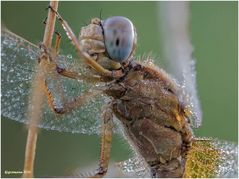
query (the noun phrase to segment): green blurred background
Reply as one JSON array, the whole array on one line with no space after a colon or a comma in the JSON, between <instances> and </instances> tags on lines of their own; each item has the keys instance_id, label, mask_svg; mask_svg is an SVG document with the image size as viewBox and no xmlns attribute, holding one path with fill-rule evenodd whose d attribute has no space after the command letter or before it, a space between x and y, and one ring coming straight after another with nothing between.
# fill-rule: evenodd
<instances>
[{"instance_id":1,"label":"green blurred background","mask_svg":"<svg viewBox=\"0 0 239 179\"><path fill-rule=\"evenodd\" d=\"M238 27L237 2L190 2L191 18L191 32L192 42L195 50L194 55L197 60L197 64L196 68L197 74L198 90L202 106L203 116L203 126L195 130L195 135L210 137L237 142L238 138L237 103L237 71ZM102 10L102 18L117 15L125 16L131 19L137 29L138 37L137 55L142 55L151 52L154 56L159 57L162 52L162 46L160 39L160 31L158 27L159 20L157 16L159 10L155 2L60 2L59 7L59 11L77 34L81 27L93 17L99 17ZM78 134L63 133L41 130L38 142L38 146L36 155L35 176L64 176L70 171L78 167L86 166L98 160L100 143L98 136L89 136ZM42 40L44 28L42 23L47 14L45 10L49 2L1 2L2 21L10 30L32 42L37 44ZM1 124L1 164L2 177L20 177L20 175L5 175L3 171L8 170L22 171L24 154L27 132L25 128L22 124L6 119L2 117ZM127 144L118 136L114 136L111 157L112 161L119 161L127 159L130 155L130 150ZM63 51L72 52L68 41L62 44ZM155 63L166 69L166 62L161 59ZM58 25L58 30L63 34Z\"/></svg>"}]
</instances>

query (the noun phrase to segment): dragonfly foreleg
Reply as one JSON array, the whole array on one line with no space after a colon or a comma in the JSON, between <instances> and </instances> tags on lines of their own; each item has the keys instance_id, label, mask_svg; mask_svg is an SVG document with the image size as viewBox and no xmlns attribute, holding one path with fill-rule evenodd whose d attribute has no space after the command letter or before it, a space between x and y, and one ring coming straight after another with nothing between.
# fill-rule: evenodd
<instances>
[{"instance_id":1,"label":"dragonfly foreleg","mask_svg":"<svg viewBox=\"0 0 239 179\"><path fill-rule=\"evenodd\" d=\"M70 27L67 22L63 19L61 15L50 6L48 7L55 13L56 13L58 19L67 35L67 36L70 40L75 48L76 48L78 55L84 59L86 64L90 66L100 74L104 76L110 77L117 78L121 77L123 74L121 70L113 70L111 71L105 68L95 61L87 52L83 50L78 41L78 40Z\"/></svg>"},{"instance_id":2,"label":"dragonfly foreleg","mask_svg":"<svg viewBox=\"0 0 239 179\"><path fill-rule=\"evenodd\" d=\"M61 40L61 36L59 32L55 31L56 37L55 43L55 47L54 47L57 55L58 53L59 55L60 46Z\"/></svg>"},{"instance_id":3,"label":"dragonfly foreleg","mask_svg":"<svg viewBox=\"0 0 239 179\"><path fill-rule=\"evenodd\" d=\"M54 32L56 36L55 47L54 48L56 52L56 54L59 54L60 43L61 41L61 36L59 32L55 31ZM44 25L46 25L47 17L46 17L43 22Z\"/></svg>"},{"instance_id":4,"label":"dragonfly foreleg","mask_svg":"<svg viewBox=\"0 0 239 179\"><path fill-rule=\"evenodd\" d=\"M60 43L61 41L61 36L59 32L55 31L54 32L56 36L55 45L54 49L55 49L56 54L59 54ZM46 25L47 17L46 17L43 22L44 25Z\"/></svg>"},{"instance_id":5,"label":"dragonfly foreleg","mask_svg":"<svg viewBox=\"0 0 239 179\"><path fill-rule=\"evenodd\" d=\"M73 71L67 70L69 69L62 68L58 66L56 68L57 73L63 76L73 79L79 80L83 80L87 82L93 83L98 82L107 82L112 81L112 78L101 76L96 75L92 76L93 75L86 75Z\"/></svg>"}]
</instances>

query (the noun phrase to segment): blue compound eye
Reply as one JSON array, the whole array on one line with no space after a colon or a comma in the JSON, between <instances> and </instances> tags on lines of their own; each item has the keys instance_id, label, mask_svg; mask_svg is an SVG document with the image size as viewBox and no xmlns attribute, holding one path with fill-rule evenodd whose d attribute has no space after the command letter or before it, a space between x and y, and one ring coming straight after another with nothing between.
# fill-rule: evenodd
<instances>
[{"instance_id":1,"label":"blue compound eye","mask_svg":"<svg viewBox=\"0 0 239 179\"><path fill-rule=\"evenodd\" d=\"M115 61L120 63L128 59L134 49L134 44L136 40L136 36L132 22L128 19L124 17L118 16L114 16L116 17L111 17L103 21L102 25L104 33L104 38L106 49L107 52L110 58Z\"/></svg>"}]
</instances>

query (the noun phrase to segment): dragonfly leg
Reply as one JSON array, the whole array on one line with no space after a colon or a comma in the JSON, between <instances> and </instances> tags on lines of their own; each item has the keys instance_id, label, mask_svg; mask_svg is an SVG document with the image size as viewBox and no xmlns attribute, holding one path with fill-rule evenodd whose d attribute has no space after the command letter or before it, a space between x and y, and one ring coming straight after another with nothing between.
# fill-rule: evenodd
<instances>
[{"instance_id":1,"label":"dragonfly leg","mask_svg":"<svg viewBox=\"0 0 239 179\"><path fill-rule=\"evenodd\" d=\"M95 174L91 176L87 176L87 178L101 178L105 176L107 172L109 163L111 147L112 139L113 120L113 115L111 106L106 105L102 116L103 121L102 125L101 138L101 153L100 157L99 166Z\"/></svg>"},{"instance_id":2,"label":"dragonfly leg","mask_svg":"<svg viewBox=\"0 0 239 179\"><path fill-rule=\"evenodd\" d=\"M47 18L46 16L43 22L44 26L45 24L46 26Z\"/></svg>"},{"instance_id":3,"label":"dragonfly leg","mask_svg":"<svg viewBox=\"0 0 239 179\"><path fill-rule=\"evenodd\" d=\"M60 33L55 31L56 37L55 43L55 47L54 47L57 55L58 54L59 54L60 49L61 37Z\"/></svg>"},{"instance_id":4,"label":"dragonfly leg","mask_svg":"<svg viewBox=\"0 0 239 179\"><path fill-rule=\"evenodd\" d=\"M60 43L61 41L61 36L59 32L55 31L54 32L56 36L55 47L54 47L57 55L58 54L59 54ZM47 17L46 17L43 22L44 25L46 25Z\"/></svg>"},{"instance_id":5,"label":"dragonfly leg","mask_svg":"<svg viewBox=\"0 0 239 179\"><path fill-rule=\"evenodd\" d=\"M96 75L94 76L90 75L92 76L82 74L77 72L68 70L60 67L58 65L56 68L57 73L63 76L73 79L80 80L84 80L84 81L93 83L96 82L107 82L112 81L112 78L108 77L100 76Z\"/></svg>"},{"instance_id":6,"label":"dragonfly leg","mask_svg":"<svg viewBox=\"0 0 239 179\"><path fill-rule=\"evenodd\" d=\"M78 41L78 40L70 27L67 22L63 19L61 15L50 6L48 7L55 13L56 13L58 19L62 26L68 37L71 41L74 47L76 48L78 55L84 59L86 64L90 66L94 69L100 74L104 76L112 77L114 78L118 78L122 76L123 74L122 70L113 70L111 71L103 67L92 58L88 53L83 50Z\"/></svg>"},{"instance_id":7,"label":"dragonfly leg","mask_svg":"<svg viewBox=\"0 0 239 179\"><path fill-rule=\"evenodd\" d=\"M107 106L104 111L103 114L102 118L103 118L102 130L101 137L101 151L99 167L97 172L95 175L95 177L103 177L107 172L109 163L111 147L112 139L113 118L113 113L111 107Z\"/></svg>"},{"instance_id":8,"label":"dragonfly leg","mask_svg":"<svg viewBox=\"0 0 239 179\"><path fill-rule=\"evenodd\" d=\"M45 94L47 97L47 101L49 106L53 112L59 114L63 114L71 111L81 106L82 106L93 98L100 93L102 92L100 91L95 91L97 90L91 91L85 92L85 93L79 96L74 98L73 100L65 102L63 101L63 107L57 107L54 103L54 99L52 93L48 87L48 86L45 80L44 86L44 90ZM64 99L61 95L62 99L63 100L65 100Z\"/></svg>"},{"instance_id":9,"label":"dragonfly leg","mask_svg":"<svg viewBox=\"0 0 239 179\"><path fill-rule=\"evenodd\" d=\"M64 103L63 108L59 111L57 112L64 113L69 112L73 110L78 107L83 106L85 104L97 95L99 94L99 91L95 91L89 92L90 91L86 92L80 96L79 96L75 98L71 101Z\"/></svg>"},{"instance_id":10,"label":"dragonfly leg","mask_svg":"<svg viewBox=\"0 0 239 179\"><path fill-rule=\"evenodd\" d=\"M40 44L40 47L44 53L43 52L43 56L45 54L49 56L49 60L51 65L48 66L54 67L54 71L55 69L58 74L59 74L66 77L77 80L84 80L84 81L93 83L96 82L108 82L113 80L111 77L95 75L85 75L81 73L74 71L63 68L58 66L56 60L57 60L56 56L58 55L50 52L50 49L48 49L42 44ZM58 51L59 51L60 41L61 38L59 34L57 38L56 37L56 42L55 46L56 46L55 50ZM43 58L39 58L39 64L42 59ZM51 55L54 54L56 55ZM51 70L52 72L52 69Z\"/></svg>"}]
</instances>

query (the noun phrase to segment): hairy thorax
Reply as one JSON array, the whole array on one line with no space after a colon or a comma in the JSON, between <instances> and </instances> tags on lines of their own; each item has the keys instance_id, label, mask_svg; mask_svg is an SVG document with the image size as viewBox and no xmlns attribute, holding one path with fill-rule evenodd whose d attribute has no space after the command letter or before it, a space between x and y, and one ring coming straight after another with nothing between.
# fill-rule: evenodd
<instances>
[{"instance_id":1,"label":"hairy thorax","mask_svg":"<svg viewBox=\"0 0 239 179\"><path fill-rule=\"evenodd\" d=\"M116 116L122 123L126 133L131 139L137 150L149 165L152 171L152 175L156 177L181 177L184 169L184 160L188 146L190 146L192 135L188 120L185 113L185 107L183 102L179 100L179 93L177 85L169 78L165 72L159 69L155 69L135 63L136 64L130 66L125 76L115 82L110 84L105 92L109 95L113 97L113 110Z\"/></svg>"}]
</instances>

